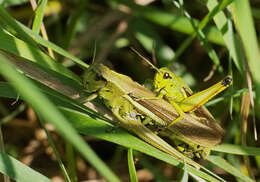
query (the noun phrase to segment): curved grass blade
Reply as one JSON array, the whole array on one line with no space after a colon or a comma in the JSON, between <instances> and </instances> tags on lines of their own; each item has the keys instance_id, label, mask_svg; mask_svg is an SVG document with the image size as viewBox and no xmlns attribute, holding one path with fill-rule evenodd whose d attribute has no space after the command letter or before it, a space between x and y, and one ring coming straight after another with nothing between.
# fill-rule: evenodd
<instances>
[{"instance_id":1,"label":"curved grass blade","mask_svg":"<svg viewBox=\"0 0 260 182\"><path fill-rule=\"evenodd\" d=\"M47 99L39 90L36 86L32 84L29 80L16 71L14 67L10 64L6 57L1 54L0 57L0 61L1 65L0 70L1 74L8 80L9 80L14 87L28 103L30 103L35 110L47 121L53 124L56 128L59 133L66 139L74 145L74 146L82 155L86 159L109 181L113 182L116 181L120 181L118 178L95 153L85 142L77 133L68 121L57 109L54 104Z\"/></svg>"},{"instance_id":2,"label":"curved grass blade","mask_svg":"<svg viewBox=\"0 0 260 182\"><path fill-rule=\"evenodd\" d=\"M51 182L53 181L49 179L38 172L32 169L14 158L6 154L7 153L0 152L0 172L8 176L14 180L18 182L30 181L45 182Z\"/></svg>"}]
</instances>

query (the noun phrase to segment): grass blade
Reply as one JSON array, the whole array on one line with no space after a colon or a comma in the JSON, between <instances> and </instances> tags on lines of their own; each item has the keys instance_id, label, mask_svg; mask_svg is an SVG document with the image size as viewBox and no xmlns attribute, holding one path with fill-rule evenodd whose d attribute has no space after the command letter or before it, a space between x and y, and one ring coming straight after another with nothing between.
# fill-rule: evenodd
<instances>
[{"instance_id":1,"label":"grass blade","mask_svg":"<svg viewBox=\"0 0 260 182\"><path fill-rule=\"evenodd\" d=\"M221 33L224 41L233 59L236 66L242 75L244 74L245 70L245 68L243 60L243 55L240 49L240 44L236 35L234 34L233 29L232 22L230 17L227 19L224 13L225 12L219 12L213 19L217 27ZM217 0L208 0L206 4L209 10L209 11L213 11L219 4Z\"/></svg>"},{"instance_id":2,"label":"grass blade","mask_svg":"<svg viewBox=\"0 0 260 182\"><path fill-rule=\"evenodd\" d=\"M44 14L44 10L48 1L46 0L40 0L42 1L38 1L37 9L36 9L35 13L35 17L33 23L32 29L35 33L39 34L40 30L43 20Z\"/></svg>"},{"instance_id":3,"label":"grass blade","mask_svg":"<svg viewBox=\"0 0 260 182\"><path fill-rule=\"evenodd\" d=\"M35 110L47 121L51 123L56 127L58 132L66 139L71 142L74 146L82 155L86 159L109 181L113 182L120 181L115 175L94 152L77 133L73 127L72 127L68 121L46 97L41 93L39 91L31 82L20 74L15 69L1 53L0 58L1 65L0 70L1 74L8 80L11 82L14 87L28 103L30 103ZM27 91L30 90L30 92Z\"/></svg>"},{"instance_id":4,"label":"grass blade","mask_svg":"<svg viewBox=\"0 0 260 182\"><path fill-rule=\"evenodd\" d=\"M50 57L43 52L38 48L30 44L8 34L4 32L0 29L0 49L4 50L8 52L24 58L34 62L36 62L40 64L50 68L75 80L80 81L80 78L72 72L63 66L58 63Z\"/></svg>"},{"instance_id":5,"label":"grass blade","mask_svg":"<svg viewBox=\"0 0 260 182\"><path fill-rule=\"evenodd\" d=\"M259 72L260 68L260 61L259 63L260 58L259 53L258 40L256 36L256 32L254 26L254 24L250 7L249 1L247 0L240 1L236 0L231 4L232 16L233 16L236 28L238 30L243 46L250 70L253 78L256 94L256 109L259 110L260 108L260 76ZM256 112L257 115L260 116L260 112Z\"/></svg>"},{"instance_id":6,"label":"grass blade","mask_svg":"<svg viewBox=\"0 0 260 182\"><path fill-rule=\"evenodd\" d=\"M84 68L88 68L89 66L77 57L73 56L66 51L55 44L51 43L51 42L44 39L36 33L27 27L22 24L11 17L5 9L1 6L0 7L0 21L4 24L8 26L11 30L15 32L17 36L32 46L38 47L36 43L37 43L47 48L50 48L61 55L62 55L72 60Z\"/></svg>"},{"instance_id":7,"label":"grass blade","mask_svg":"<svg viewBox=\"0 0 260 182\"><path fill-rule=\"evenodd\" d=\"M222 152L233 154L240 155L258 156L260 155L260 148L254 147L245 146L229 144L223 144L216 146L211 150Z\"/></svg>"},{"instance_id":8,"label":"grass blade","mask_svg":"<svg viewBox=\"0 0 260 182\"><path fill-rule=\"evenodd\" d=\"M255 181L250 178L246 176L241 172L237 169L232 166L232 165L222 158L218 156L214 156L212 155L208 157L207 160L218 166L226 171L227 171L235 176L240 179L246 182L253 182Z\"/></svg>"},{"instance_id":9,"label":"grass blade","mask_svg":"<svg viewBox=\"0 0 260 182\"><path fill-rule=\"evenodd\" d=\"M35 181L36 178L37 180L37 182L52 182L51 180L34 170L25 165L12 157L6 154L7 153L0 152L0 172L8 176L14 180L19 182L30 181Z\"/></svg>"},{"instance_id":10,"label":"grass blade","mask_svg":"<svg viewBox=\"0 0 260 182\"><path fill-rule=\"evenodd\" d=\"M133 157L133 150L134 149L130 148L128 150L128 165L130 177L130 181L133 182L138 182L138 180L137 176L134 162Z\"/></svg>"}]
</instances>

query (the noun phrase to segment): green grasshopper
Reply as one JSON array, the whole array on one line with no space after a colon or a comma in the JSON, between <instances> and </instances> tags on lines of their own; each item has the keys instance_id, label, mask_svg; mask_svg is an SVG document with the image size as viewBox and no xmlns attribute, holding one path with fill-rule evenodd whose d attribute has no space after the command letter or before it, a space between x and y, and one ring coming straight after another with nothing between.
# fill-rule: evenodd
<instances>
[{"instance_id":1,"label":"green grasshopper","mask_svg":"<svg viewBox=\"0 0 260 182\"><path fill-rule=\"evenodd\" d=\"M93 99L97 96L104 100L105 105L109 108L119 121L119 125L134 133L141 138L159 149L171 155L175 156L179 160L184 160L190 164L198 168L198 164L191 160L186 158L180 153L170 145L142 124L147 122L149 123L154 121L150 117L155 117L158 121L164 125L167 123L161 119L157 119L160 118L144 108L132 99L129 95L129 93L135 93L135 88L140 93L149 95L150 96L155 96L153 93L124 75L115 72L101 64L99 65L92 65L86 73L84 77L84 84L87 92L92 94L90 98ZM171 108L171 105L165 101L161 99L161 103L162 102L167 105ZM171 113L174 117L170 119L172 119L177 116L175 111L173 108L173 113ZM119 79L122 82L117 83Z\"/></svg>"},{"instance_id":2,"label":"green grasshopper","mask_svg":"<svg viewBox=\"0 0 260 182\"><path fill-rule=\"evenodd\" d=\"M185 136L176 135L172 135L177 126L174 126L184 117L184 113L190 113L201 123L206 126L206 125L218 131L221 136L224 133L221 127L217 124L214 118L206 108L203 104L228 87L232 84L232 76L226 76L223 80L204 90L195 94L194 95L192 91L183 79L176 75L167 68L165 67L159 69L152 64L148 59L139 54L136 50L132 49L135 53L148 63L156 72L154 78L153 85L158 97L147 97L135 99L135 101L141 103L145 100L158 99L164 98L175 108L179 116L174 120L170 122L167 126L167 130L160 133L171 138L177 143L178 149L184 153L189 156L193 156L195 153L195 156L205 158L209 153L209 146L214 146L220 142L216 136L215 140L202 140L203 133L199 131L204 127L200 127L194 128L190 126L186 128L191 131L188 131L186 135L183 128L181 133ZM195 133L195 135L189 136L189 133ZM205 136L209 133L204 133Z\"/></svg>"},{"instance_id":3,"label":"green grasshopper","mask_svg":"<svg viewBox=\"0 0 260 182\"><path fill-rule=\"evenodd\" d=\"M170 127L166 127L178 117L178 113L173 106L162 98L152 99L141 99L145 97L152 98L156 97L156 95L142 86L132 80L127 76L117 73L102 65L98 65L91 71L87 75L86 88L89 93L98 92L99 96L104 99L107 105L123 124L126 129L132 128L134 133L149 143L164 151L166 151L164 147L169 145L165 142L158 145L158 140L150 139L152 138L156 138L154 133L148 132L152 137L150 138L145 136L144 131L148 129L142 124L146 123L149 128L156 132L158 128L164 128L162 134L171 138L174 138L175 144L177 143L177 148L180 149L184 144L190 147L182 147L186 150L181 152L192 158L197 153L202 155L200 156L206 156L209 152L209 148L217 144L221 141L223 133L222 129L215 121L213 117L214 122L205 120L202 121L190 114L183 113L181 120ZM133 125L131 123L131 119L140 121ZM140 117L132 117L135 116L141 116L146 119L140 119ZM108 97L109 90L113 90ZM112 86L107 89L107 84ZM201 147L197 147L202 143ZM175 151L170 153L175 153Z\"/></svg>"}]
</instances>

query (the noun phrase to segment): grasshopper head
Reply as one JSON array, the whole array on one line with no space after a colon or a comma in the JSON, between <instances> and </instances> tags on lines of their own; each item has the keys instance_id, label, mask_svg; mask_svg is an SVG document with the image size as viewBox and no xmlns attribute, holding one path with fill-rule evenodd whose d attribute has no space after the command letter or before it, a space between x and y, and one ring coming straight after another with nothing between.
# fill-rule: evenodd
<instances>
[{"instance_id":1,"label":"grasshopper head","mask_svg":"<svg viewBox=\"0 0 260 182\"><path fill-rule=\"evenodd\" d=\"M163 89L168 93L179 90L183 88L183 86L186 86L186 84L180 77L176 75L167 68L165 67L158 69L156 75L155 73L154 84L155 91L159 92Z\"/></svg>"},{"instance_id":2,"label":"grasshopper head","mask_svg":"<svg viewBox=\"0 0 260 182\"><path fill-rule=\"evenodd\" d=\"M166 87L169 84L175 79L175 76L168 68L164 67L162 68L160 68L156 73L154 79L154 88L157 90L159 90Z\"/></svg>"},{"instance_id":3,"label":"grasshopper head","mask_svg":"<svg viewBox=\"0 0 260 182\"><path fill-rule=\"evenodd\" d=\"M97 73L92 69L88 69L84 75L84 87L85 87L87 92L91 92L89 93L95 92L104 87L106 83L106 82L102 77L102 76Z\"/></svg>"}]
</instances>

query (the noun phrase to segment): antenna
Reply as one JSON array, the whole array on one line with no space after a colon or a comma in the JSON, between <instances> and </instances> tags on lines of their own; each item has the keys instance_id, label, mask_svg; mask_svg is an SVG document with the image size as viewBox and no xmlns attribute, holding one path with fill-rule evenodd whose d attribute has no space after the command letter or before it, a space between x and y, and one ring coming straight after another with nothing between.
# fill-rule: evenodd
<instances>
[{"instance_id":1,"label":"antenna","mask_svg":"<svg viewBox=\"0 0 260 182\"><path fill-rule=\"evenodd\" d=\"M148 58L146 58L143 56L136 50L132 47L129 48L140 57L148 64L154 69L158 72L159 72L159 69L152 64Z\"/></svg>"},{"instance_id":2,"label":"antenna","mask_svg":"<svg viewBox=\"0 0 260 182\"><path fill-rule=\"evenodd\" d=\"M95 41L94 48L92 62L91 60L92 63L90 64L93 64L96 58L96 57L97 43L95 39Z\"/></svg>"},{"instance_id":3,"label":"antenna","mask_svg":"<svg viewBox=\"0 0 260 182\"><path fill-rule=\"evenodd\" d=\"M157 65L157 62L155 54L155 45L156 47L155 41L153 41L152 48L152 60L154 65Z\"/></svg>"}]
</instances>

